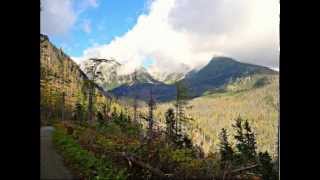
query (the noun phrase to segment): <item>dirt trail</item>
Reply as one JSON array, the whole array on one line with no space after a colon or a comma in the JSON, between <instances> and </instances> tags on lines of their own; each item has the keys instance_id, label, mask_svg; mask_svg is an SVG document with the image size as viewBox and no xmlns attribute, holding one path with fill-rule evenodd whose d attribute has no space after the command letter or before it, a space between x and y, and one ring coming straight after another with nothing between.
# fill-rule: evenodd
<instances>
[{"instance_id":1,"label":"dirt trail","mask_svg":"<svg viewBox=\"0 0 320 180\"><path fill-rule=\"evenodd\" d=\"M71 180L75 179L70 172L64 165L62 157L59 155L57 153L52 142L52 133L55 129L52 127L48 126L46 127L41 127L40 132L41 130L41 159L40 163L41 169L41 180Z\"/></svg>"}]
</instances>

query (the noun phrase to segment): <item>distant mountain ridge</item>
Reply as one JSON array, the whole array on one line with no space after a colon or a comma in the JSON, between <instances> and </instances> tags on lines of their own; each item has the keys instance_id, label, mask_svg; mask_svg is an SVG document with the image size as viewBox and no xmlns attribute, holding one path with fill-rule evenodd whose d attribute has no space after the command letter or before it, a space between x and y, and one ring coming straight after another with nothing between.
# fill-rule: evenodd
<instances>
[{"instance_id":1,"label":"distant mountain ridge","mask_svg":"<svg viewBox=\"0 0 320 180\"><path fill-rule=\"evenodd\" d=\"M173 83L182 79L185 78L186 74L187 74L193 69L187 65L183 63L177 63L174 65L175 69L172 73L172 69L171 71L161 70L158 69L160 68L154 68L150 67L148 72L156 79L166 84L173 84ZM171 67L171 64L170 65Z\"/></svg>"},{"instance_id":2,"label":"distant mountain ridge","mask_svg":"<svg viewBox=\"0 0 320 180\"><path fill-rule=\"evenodd\" d=\"M225 57L214 57L208 64L201 69L197 71L194 70L185 75L180 81L184 83L188 88L192 97L197 97L203 95L207 91L211 91L222 87L236 79L249 76L256 74L261 74L268 75L277 74L278 72L263 66L256 65L244 63L239 62L231 58ZM145 100L149 97L145 95L147 95L151 88L155 97L159 101L165 101L172 100L175 96L175 86L172 84L166 84L162 82L156 84L150 83L138 83L133 86L122 85L110 91L117 96L131 96L134 94L140 94L141 99Z\"/></svg>"},{"instance_id":3,"label":"distant mountain ridge","mask_svg":"<svg viewBox=\"0 0 320 180\"><path fill-rule=\"evenodd\" d=\"M185 79L182 80L191 90L194 96L198 96L203 94L206 90L215 89L234 80L234 79L251 75L256 74L276 74L277 72L266 67L251 64L243 63L237 61L231 58L227 57L213 57L208 64L198 71L187 74Z\"/></svg>"}]
</instances>

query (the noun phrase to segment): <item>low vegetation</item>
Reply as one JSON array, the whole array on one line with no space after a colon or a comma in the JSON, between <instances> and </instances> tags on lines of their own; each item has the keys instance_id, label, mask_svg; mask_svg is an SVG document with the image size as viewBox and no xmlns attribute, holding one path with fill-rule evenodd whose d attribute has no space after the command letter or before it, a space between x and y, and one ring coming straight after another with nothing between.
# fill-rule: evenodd
<instances>
[{"instance_id":1,"label":"low vegetation","mask_svg":"<svg viewBox=\"0 0 320 180\"><path fill-rule=\"evenodd\" d=\"M275 161L272 160L268 152L258 152L256 149L255 134L248 122L240 118L235 120L233 127L238 133L234 135L236 148L232 147L229 141L229 136L226 129L222 129L220 133L220 139L218 144L219 150L217 153L211 153L206 157L203 156L200 149L195 146L182 145L173 140L164 132L153 131L152 141L148 141L148 137L142 135L141 126L131 123L121 123L127 121L126 117L118 115L112 122L102 124L90 125L85 123L81 124L71 122L59 123L55 124L56 130L54 134L54 142L60 152L63 156L68 166L72 168L77 175L85 179L176 179L194 179L231 178L248 179L256 177L261 177L266 180L271 179L277 179L277 171L275 168Z\"/></svg>"}]
</instances>

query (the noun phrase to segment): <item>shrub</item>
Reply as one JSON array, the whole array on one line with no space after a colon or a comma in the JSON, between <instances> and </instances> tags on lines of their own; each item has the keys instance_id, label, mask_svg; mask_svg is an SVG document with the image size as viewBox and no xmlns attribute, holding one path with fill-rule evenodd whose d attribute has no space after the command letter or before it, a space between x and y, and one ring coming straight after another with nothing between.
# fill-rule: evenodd
<instances>
[{"instance_id":1,"label":"shrub","mask_svg":"<svg viewBox=\"0 0 320 180\"><path fill-rule=\"evenodd\" d=\"M94 130L88 128L88 129L85 130L79 137L79 143L83 145L90 145L94 143L95 143L97 134Z\"/></svg>"},{"instance_id":2,"label":"shrub","mask_svg":"<svg viewBox=\"0 0 320 180\"><path fill-rule=\"evenodd\" d=\"M67 161L71 163L73 167L77 169L82 174L80 175L86 179L93 179L98 180L105 179L103 180L112 179L119 179L117 180L127 179L128 175L125 169L118 170L112 167L112 164L110 160L96 157L93 154L86 150L81 148L81 147L72 137L68 135L61 129L57 129L54 133L53 138L54 143L60 151L63 156Z\"/></svg>"}]
</instances>

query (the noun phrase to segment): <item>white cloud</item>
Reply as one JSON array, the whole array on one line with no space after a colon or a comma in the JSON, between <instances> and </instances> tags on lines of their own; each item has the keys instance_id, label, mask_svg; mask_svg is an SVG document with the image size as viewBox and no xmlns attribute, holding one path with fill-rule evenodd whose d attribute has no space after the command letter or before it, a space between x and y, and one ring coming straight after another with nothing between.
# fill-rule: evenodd
<instances>
[{"instance_id":1,"label":"white cloud","mask_svg":"<svg viewBox=\"0 0 320 180\"><path fill-rule=\"evenodd\" d=\"M80 65L82 61L82 59L78 57L70 57L76 64Z\"/></svg>"},{"instance_id":2,"label":"white cloud","mask_svg":"<svg viewBox=\"0 0 320 180\"><path fill-rule=\"evenodd\" d=\"M42 7L41 14L41 32L50 35L48 36L55 35L60 35L64 34L69 31L69 30L75 23L77 17L75 12L72 6L72 0L42 0L41 3Z\"/></svg>"},{"instance_id":3,"label":"white cloud","mask_svg":"<svg viewBox=\"0 0 320 180\"><path fill-rule=\"evenodd\" d=\"M99 6L96 0L81 0L83 1L75 0L41 0L41 21L40 19L41 27L41 32L50 36L59 35L64 35L70 31L72 27L76 24L79 15L91 7L95 8ZM85 31L90 31L90 24L85 24Z\"/></svg>"},{"instance_id":4,"label":"white cloud","mask_svg":"<svg viewBox=\"0 0 320 180\"><path fill-rule=\"evenodd\" d=\"M83 53L82 59L93 57L114 57L121 63L127 65L126 71L133 71L136 67L141 65L144 59L150 58L155 61L155 65L150 67L155 71L176 71L178 66L169 64L178 63L183 63L192 67L197 67L206 63L210 60L213 55L225 55L233 57L238 60L268 66L277 67L279 63L278 56L279 45L278 39L279 9L279 5L277 0L199 0L155 0L150 2L149 13L140 15L135 26L125 34L112 40L110 43L86 49Z\"/></svg>"}]
</instances>

